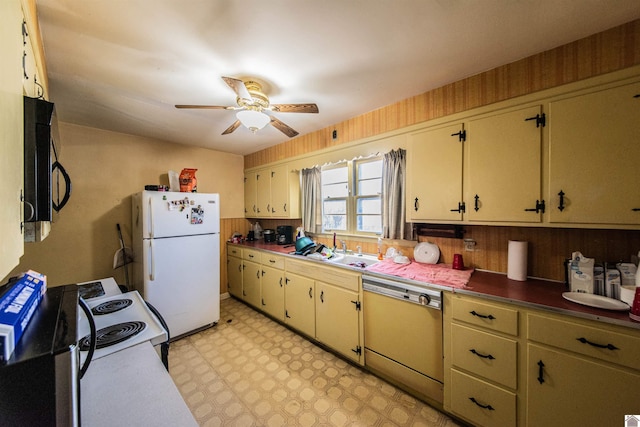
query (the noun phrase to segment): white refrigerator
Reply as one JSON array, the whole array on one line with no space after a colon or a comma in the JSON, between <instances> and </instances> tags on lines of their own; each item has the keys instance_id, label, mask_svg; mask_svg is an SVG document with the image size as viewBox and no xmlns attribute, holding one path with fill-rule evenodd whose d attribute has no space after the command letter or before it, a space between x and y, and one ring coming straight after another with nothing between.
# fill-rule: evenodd
<instances>
[{"instance_id":1,"label":"white refrigerator","mask_svg":"<svg viewBox=\"0 0 640 427\"><path fill-rule=\"evenodd\" d=\"M166 321L172 339L216 323L220 317L220 217L219 194L144 191L133 195L132 206L132 226L134 255L133 283L137 291L159 311Z\"/></svg>"}]
</instances>

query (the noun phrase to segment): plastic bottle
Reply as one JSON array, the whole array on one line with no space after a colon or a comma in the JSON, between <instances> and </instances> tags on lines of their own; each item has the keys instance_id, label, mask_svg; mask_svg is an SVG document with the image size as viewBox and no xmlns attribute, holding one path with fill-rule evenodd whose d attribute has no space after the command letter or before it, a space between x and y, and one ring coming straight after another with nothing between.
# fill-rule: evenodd
<instances>
[{"instance_id":1,"label":"plastic bottle","mask_svg":"<svg viewBox=\"0 0 640 427\"><path fill-rule=\"evenodd\" d=\"M382 260L383 259L382 250L382 238L378 237L378 260Z\"/></svg>"},{"instance_id":2,"label":"plastic bottle","mask_svg":"<svg viewBox=\"0 0 640 427\"><path fill-rule=\"evenodd\" d=\"M255 238L258 240L262 239L263 235L263 231L258 221L256 221L254 229Z\"/></svg>"}]
</instances>

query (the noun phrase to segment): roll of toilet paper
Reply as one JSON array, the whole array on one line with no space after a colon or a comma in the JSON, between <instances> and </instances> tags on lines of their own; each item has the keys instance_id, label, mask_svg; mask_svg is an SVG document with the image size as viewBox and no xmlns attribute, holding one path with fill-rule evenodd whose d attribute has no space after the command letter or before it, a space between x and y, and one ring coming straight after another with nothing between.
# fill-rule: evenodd
<instances>
[{"instance_id":1,"label":"roll of toilet paper","mask_svg":"<svg viewBox=\"0 0 640 427\"><path fill-rule=\"evenodd\" d=\"M510 241L508 243L508 258L507 277L512 280L525 281L527 278L527 264L528 242L524 241Z\"/></svg>"}]
</instances>

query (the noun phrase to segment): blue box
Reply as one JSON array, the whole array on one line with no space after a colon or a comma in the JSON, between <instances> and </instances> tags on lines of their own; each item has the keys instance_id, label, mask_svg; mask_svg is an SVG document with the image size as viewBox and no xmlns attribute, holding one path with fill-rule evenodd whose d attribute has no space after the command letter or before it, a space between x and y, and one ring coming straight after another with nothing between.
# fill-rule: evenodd
<instances>
[{"instance_id":1,"label":"blue box","mask_svg":"<svg viewBox=\"0 0 640 427\"><path fill-rule=\"evenodd\" d=\"M15 283L11 287L5 294L0 297L0 361L7 361L11 356L15 348L35 311L39 305L46 290L46 276L33 271L28 271Z\"/></svg>"}]
</instances>

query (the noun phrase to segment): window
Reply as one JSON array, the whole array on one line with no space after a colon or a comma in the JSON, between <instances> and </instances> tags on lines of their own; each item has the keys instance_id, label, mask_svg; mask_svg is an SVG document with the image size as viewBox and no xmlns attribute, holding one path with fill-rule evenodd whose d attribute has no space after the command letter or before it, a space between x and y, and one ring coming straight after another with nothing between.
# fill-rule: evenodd
<instances>
[{"instance_id":1,"label":"window","mask_svg":"<svg viewBox=\"0 0 640 427\"><path fill-rule=\"evenodd\" d=\"M382 184L382 158L374 158L344 162L323 168L321 173L323 230L325 232L340 231L348 233L367 234L380 234L382 230L381 194Z\"/></svg>"}]
</instances>

